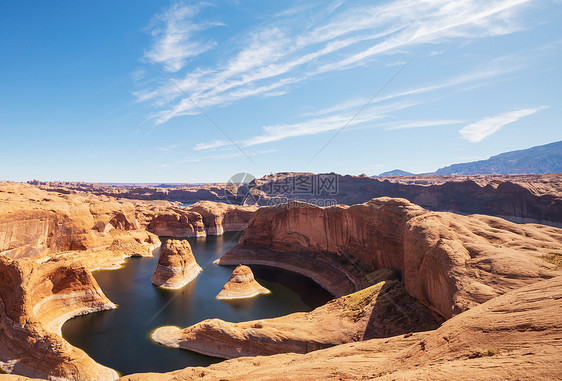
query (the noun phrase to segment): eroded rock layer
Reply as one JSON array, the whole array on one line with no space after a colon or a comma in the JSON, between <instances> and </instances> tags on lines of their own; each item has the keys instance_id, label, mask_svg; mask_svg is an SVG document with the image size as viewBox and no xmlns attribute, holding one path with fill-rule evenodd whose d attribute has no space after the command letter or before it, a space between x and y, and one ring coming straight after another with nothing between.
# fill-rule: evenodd
<instances>
[{"instance_id":1,"label":"eroded rock layer","mask_svg":"<svg viewBox=\"0 0 562 381\"><path fill-rule=\"evenodd\" d=\"M219 235L229 231L241 231L245 229L253 213L257 210L257 206L239 206L221 203L206 201L202 201L187 207L179 207L171 204L158 207L146 208L140 208L140 213L144 214L145 223L147 230L159 236L174 237L178 238L189 237L195 237L211 235Z\"/></svg>"},{"instance_id":2,"label":"eroded rock layer","mask_svg":"<svg viewBox=\"0 0 562 381\"><path fill-rule=\"evenodd\" d=\"M71 253L68 257L75 260L80 257L96 268L105 265L111 266L121 262L125 257L133 255L152 256L152 250L160 244L158 237L141 228L136 216L137 212L133 203L113 199L60 194L42 191L36 188L22 184L6 183L0 185L0 253L11 258L22 258L27 257L39 260ZM113 262L106 264L106 259ZM93 263L101 259L101 263Z\"/></svg>"},{"instance_id":3,"label":"eroded rock layer","mask_svg":"<svg viewBox=\"0 0 562 381\"><path fill-rule=\"evenodd\" d=\"M230 357L242 354L271 354L276 342L304 354L283 354L267 357L242 358L204 368L190 368L170 374L132 376L128 379L204 378L215 379L262 379L445 378L470 379L511 378L552 379L561 373L559 359L562 324L560 320L561 277L550 279L560 273L545 258L555 262L562 256L562 230L538 225L518 225L496 218L431 212L404 200L383 198L357 205L320 208L305 204L260 209L252 220L239 245L220 260L224 264L254 263L286 268L310 276L337 296L355 294L307 314L236 324L219 321L193 326L188 335L179 330L163 336L179 345L186 342L215 343L215 354ZM125 201L102 195L96 196L71 191L55 193L20 184L0 183L0 363L5 371L43 378L112 379L117 373L98 364L60 337L59 326L70 316L114 307L100 291L88 270L117 267L128 255L150 255L159 238L145 230L198 235L219 233L231 221L238 229L253 212L239 218L214 218L211 207L187 209L162 201ZM452 193L460 192L463 206L485 187L484 196L476 205L493 205L495 199L502 210L526 211L527 215L560 216L556 196L544 195L544 185L525 188L553 208L544 208L512 196L510 182L502 181L496 184L477 184L476 193L452 186ZM388 337L407 330L411 322L400 322L392 308L420 307L420 302L444 318L452 318L435 331ZM402 281L388 281L377 291L377 272L384 267L398 271ZM322 331L314 321L339 322L345 327L338 338ZM422 191L424 205L433 200L435 193ZM384 295L393 295L387 301L405 299L414 303L384 303ZM504 194L504 199L485 196L489 194ZM367 314L373 318L360 330ZM342 188L342 197L353 189ZM342 342L334 348L320 348ZM183 340L191 334L196 340ZM351 332L360 333L350 340Z\"/></svg>"},{"instance_id":4,"label":"eroded rock layer","mask_svg":"<svg viewBox=\"0 0 562 381\"><path fill-rule=\"evenodd\" d=\"M340 205L324 208L302 203L259 209L238 243L217 262L224 265L247 264L267 265L284 268L310 277L336 296L348 294L359 290L370 284L369 274L382 267L400 271L409 294L445 318L450 317L513 289L518 288L542 278L549 278L556 275L555 266L541 258L551 254L562 255L562 229L538 225L519 225L499 218L479 215L465 216L449 213L428 211L403 199L393 199L382 197L365 203L351 206Z\"/></svg>"},{"instance_id":5,"label":"eroded rock layer","mask_svg":"<svg viewBox=\"0 0 562 381\"><path fill-rule=\"evenodd\" d=\"M186 240L180 240L168 239L163 245L157 266L151 278L153 284L160 287L170 289L177 289L181 288L196 278L198 274L203 270L197 263L191 249L190 243Z\"/></svg>"},{"instance_id":6,"label":"eroded rock layer","mask_svg":"<svg viewBox=\"0 0 562 381\"><path fill-rule=\"evenodd\" d=\"M32 377L84 380L89 379L111 380L117 378L116 372L97 363L81 350L70 345L60 337L60 327L68 318L88 313L116 308L114 304L106 298L89 271L82 267L52 260L39 264L30 259L15 260L0 255L0 366L4 371Z\"/></svg>"},{"instance_id":7,"label":"eroded rock layer","mask_svg":"<svg viewBox=\"0 0 562 381\"><path fill-rule=\"evenodd\" d=\"M393 177L379 177L340 175L333 173L315 175L311 173L294 173L286 172L265 176L239 188L231 184L196 185L192 184L179 185L175 187L121 186L83 183L47 182L31 182L39 187L64 193L82 192L134 199L180 201L180 202L205 200L242 203L251 192L251 201L257 200L260 205L275 205L291 200L307 201L318 200L325 206L340 203L350 205L365 202L375 197L386 197L404 198L427 209L437 211L454 211L462 213L477 213L497 216L519 222L533 222L562 227L562 174L558 173L538 175L420 175ZM328 182L332 185L326 189L318 186ZM299 188L299 184L305 184L304 192Z\"/></svg>"},{"instance_id":8,"label":"eroded rock layer","mask_svg":"<svg viewBox=\"0 0 562 381\"><path fill-rule=\"evenodd\" d=\"M250 298L262 294L267 294L271 292L256 281L250 268L243 265L239 265L234 270L230 278L216 297L218 299L237 299Z\"/></svg>"}]
</instances>

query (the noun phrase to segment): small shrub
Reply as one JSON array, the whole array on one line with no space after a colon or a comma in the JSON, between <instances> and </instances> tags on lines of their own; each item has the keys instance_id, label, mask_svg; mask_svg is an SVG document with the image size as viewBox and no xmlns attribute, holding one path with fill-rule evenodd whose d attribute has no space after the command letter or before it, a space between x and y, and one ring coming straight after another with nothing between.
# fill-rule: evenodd
<instances>
[{"instance_id":1,"label":"small shrub","mask_svg":"<svg viewBox=\"0 0 562 381\"><path fill-rule=\"evenodd\" d=\"M490 357L499 354L499 352L497 348L493 347L490 347L484 350L477 350L472 352L472 353L467 357L471 359L475 358Z\"/></svg>"},{"instance_id":2,"label":"small shrub","mask_svg":"<svg viewBox=\"0 0 562 381\"><path fill-rule=\"evenodd\" d=\"M560 268L562 268L562 254L552 252L542 256L541 258L555 265Z\"/></svg>"}]
</instances>

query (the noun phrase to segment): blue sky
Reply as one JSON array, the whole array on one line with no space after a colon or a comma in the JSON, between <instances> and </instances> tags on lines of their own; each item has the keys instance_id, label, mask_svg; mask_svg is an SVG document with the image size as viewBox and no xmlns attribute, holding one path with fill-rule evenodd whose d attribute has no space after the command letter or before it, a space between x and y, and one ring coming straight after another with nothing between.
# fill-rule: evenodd
<instances>
[{"instance_id":1,"label":"blue sky","mask_svg":"<svg viewBox=\"0 0 562 381\"><path fill-rule=\"evenodd\" d=\"M33 179L108 182L222 182L242 170L257 176L287 170L371 175L397 168L417 173L433 171L445 165L486 158L494 154L562 140L562 2L558 0L509 0L279 1L265 0L160 2L139 0L118 2L110 1L3 1L0 5L0 126L1 132L0 179L23 181Z\"/></svg>"}]
</instances>

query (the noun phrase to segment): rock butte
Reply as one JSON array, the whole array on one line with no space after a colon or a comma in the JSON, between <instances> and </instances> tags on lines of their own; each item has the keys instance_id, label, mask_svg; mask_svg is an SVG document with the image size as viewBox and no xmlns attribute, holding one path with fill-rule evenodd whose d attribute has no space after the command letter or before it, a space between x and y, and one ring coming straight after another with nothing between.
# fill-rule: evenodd
<instances>
[{"instance_id":1,"label":"rock butte","mask_svg":"<svg viewBox=\"0 0 562 381\"><path fill-rule=\"evenodd\" d=\"M178 240L170 239L165 241L161 251L157 266L151 278L152 283L157 286L168 289L177 289L181 288L196 278L198 274L202 271L202 268L197 264L192 252L189 242L185 240Z\"/></svg>"},{"instance_id":2,"label":"rock butte","mask_svg":"<svg viewBox=\"0 0 562 381\"><path fill-rule=\"evenodd\" d=\"M230 278L216 297L218 299L237 299L250 298L262 294L267 294L271 292L256 281L250 268L243 265L239 265L234 269Z\"/></svg>"},{"instance_id":3,"label":"rock butte","mask_svg":"<svg viewBox=\"0 0 562 381\"><path fill-rule=\"evenodd\" d=\"M128 380L161 379L334 379L416 379L420 378L473 379L509 378L554 379L562 373L561 357L562 319L562 276L553 262L559 262L562 255L562 229L533 224L517 225L495 217L432 212L404 200L382 197L357 205L320 208L301 202L253 211L216 205L218 219L206 218L194 208L182 208L168 202L129 201L62 188L52 193L23 184L0 183L0 330L0 362L4 370L32 377L79 379L116 378L116 374L61 339L58 329L64 320L77 314L114 307L99 288L89 271L98 268L115 268L130 255L151 255L151 249L158 244L157 231L197 235L217 233L217 220L225 230L228 215L251 219L238 245L220 259L220 264L265 264L304 273L332 292L337 299L311 312L236 324L217 320L204 321L185 330L163 331L162 337L179 347L207 341L206 351L225 357L279 353L275 355L233 359L204 368L195 367L164 374L140 374L123 377ZM542 195L540 203L516 202L512 215L527 207L537 216L547 216L541 203L549 202L557 219L558 196ZM497 185L501 192L484 191L486 201L505 206L510 197L501 184L514 184L506 180ZM404 334L400 333L427 329L444 319L448 319L436 330ZM330 324L343 326L341 331L326 329ZM555 183L550 174L536 179ZM395 314L406 308L409 314Z\"/></svg>"}]
</instances>

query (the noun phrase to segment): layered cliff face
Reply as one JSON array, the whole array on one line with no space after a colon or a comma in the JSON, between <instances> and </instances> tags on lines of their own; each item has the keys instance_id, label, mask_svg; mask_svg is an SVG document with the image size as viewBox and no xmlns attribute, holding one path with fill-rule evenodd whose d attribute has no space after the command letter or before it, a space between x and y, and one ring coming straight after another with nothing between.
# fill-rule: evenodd
<instances>
[{"instance_id":1,"label":"layered cliff face","mask_svg":"<svg viewBox=\"0 0 562 381\"><path fill-rule=\"evenodd\" d=\"M161 200L185 202L196 202L201 200L218 201L223 201L227 198L232 198L235 196L229 191L230 187L225 184L189 184L173 187L140 186L130 185L114 185L78 182L46 182L34 180L29 182L31 184L45 190L57 192L65 194L82 193L139 200Z\"/></svg>"},{"instance_id":2,"label":"layered cliff face","mask_svg":"<svg viewBox=\"0 0 562 381\"><path fill-rule=\"evenodd\" d=\"M324 202L331 201L349 205L366 202L372 198L384 196L398 198L404 198L427 209L435 211L453 211L465 214L486 214L509 219L516 222L534 222L562 227L562 174L530 175L489 175L455 176L420 175L384 178L330 174L324 174L336 184L328 191L301 193L295 191L282 193L278 189L294 189L302 178L318 179L317 175L309 174L285 173L269 176L256 180L256 188L263 191L259 204L266 205L273 205L293 199L304 201L319 199Z\"/></svg>"},{"instance_id":3,"label":"layered cliff face","mask_svg":"<svg viewBox=\"0 0 562 381\"><path fill-rule=\"evenodd\" d=\"M181 288L196 278L198 274L202 271L201 267L197 264L188 241L184 240L178 240L168 239L164 244L162 248L157 267L151 278L152 283L157 286L168 289L177 289Z\"/></svg>"},{"instance_id":4,"label":"layered cliff face","mask_svg":"<svg viewBox=\"0 0 562 381\"><path fill-rule=\"evenodd\" d=\"M226 379L330 378L407 379L426 377L445 378L513 378L525 373L534 378L555 378L562 369L552 358L559 358L561 278L540 281L558 274L542 257L561 257L561 230L537 225L516 225L497 218L431 212L403 200L382 198L359 205L322 208L304 204L258 210L238 246L221 259L222 264L257 263L287 268L308 275L338 296L353 293L311 313L237 324L214 320L182 330L162 331L160 337L177 345L202 345L225 357L290 350L302 353L319 349L306 355L288 354L231 361L206 368L190 368L170 374L131 376L127 379L197 378ZM6 371L41 377L80 379L112 378L116 375L61 339L57 330L65 319L76 314L112 307L94 285L87 269L115 266L129 255L147 255L159 238L142 230L171 205L151 202L126 202L112 198L46 192L20 185L0 185L0 216L6 223L0 226L0 240L3 248L0 265L0 362ZM428 312L419 302L446 318L454 316L438 330L391 337L417 326L405 317L418 316L413 313L401 314L405 307ZM405 284L393 279L378 289L378 271L385 266L397 271ZM200 216L202 232L207 233L207 226L216 229L217 221L185 208L177 208ZM321 347L363 339L367 341L339 345L328 350ZM329 330L330 324L342 326L341 332Z\"/></svg>"},{"instance_id":5,"label":"layered cliff face","mask_svg":"<svg viewBox=\"0 0 562 381\"><path fill-rule=\"evenodd\" d=\"M338 297L361 289L370 284L369 274L380 268L389 268L401 272L408 293L443 317L448 318L508 291L556 274L555 267L541 258L550 254L562 255L562 230L540 225L518 225L498 218L478 215L465 216L449 213L428 211L403 199L378 198L359 205L322 208L302 203L260 209L241 238L239 244L224 255L217 263L226 265L241 264L256 264L280 267L309 276Z\"/></svg>"},{"instance_id":6,"label":"layered cliff face","mask_svg":"<svg viewBox=\"0 0 562 381\"><path fill-rule=\"evenodd\" d=\"M218 299L237 299L250 298L262 294L267 294L271 292L256 281L250 268L243 265L239 265L234 270L230 278L216 297Z\"/></svg>"},{"instance_id":7,"label":"layered cliff face","mask_svg":"<svg viewBox=\"0 0 562 381\"><path fill-rule=\"evenodd\" d=\"M5 372L41 377L77 379L112 379L117 376L115 372L96 363L82 351L73 347L60 337L60 326L68 319L77 315L116 307L102 294L89 270L117 268L129 256L152 256L152 252L160 243L158 236L144 229L154 221L163 221L162 229L175 229L173 224L166 226L167 212L178 210L194 228L193 232L218 232L217 227L231 222L244 224L244 220L240 220L235 207L229 208L218 207L217 212L220 216L209 229L204 223L202 215L160 200L152 202L119 200L111 197L71 192L48 192L29 185L13 183L0 183L0 258L4 264L0 276L2 348L0 348L0 362ZM208 203L207 219L211 222L212 203ZM175 268L176 259L169 259L169 268ZM197 270L197 263L183 268ZM241 218L249 219L251 209Z\"/></svg>"},{"instance_id":8,"label":"layered cliff face","mask_svg":"<svg viewBox=\"0 0 562 381\"><path fill-rule=\"evenodd\" d=\"M257 208L256 206L238 206L225 203L220 203L205 201L200 201L186 208L190 211L201 214L206 231L208 235L220 235L228 231L240 231L244 230Z\"/></svg>"},{"instance_id":9,"label":"layered cliff face","mask_svg":"<svg viewBox=\"0 0 562 381\"><path fill-rule=\"evenodd\" d=\"M562 276L547 280L543 280L507 293L473 308L449 320L436 330L346 344L305 354L294 353L263 357L246 357L227 361L204 368L192 367L164 374L139 374L123 377L122 380L134 381L149 380L245 380L249 379L270 380L315 379L330 380L353 379L386 380L442 379L455 380L528 379L558 379L562 371L562 364L558 360L561 354L560 339L562 335L562 309L560 302L562 295Z\"/></svg>"},{"instance_id":10,"label":"layered cliff face","mask_svg":"<svg viewBox=\"0 0 562 381\"><path fill-rule=\"evenodd\" d=\"M89 262L95 262L95 257L119 263L127 256L134 255L151 256L153 248L159 245L158 237L139 228L134 205L128 202L120 202L113 199L89 197L74 195L63 195L42 191L33 187L20 184L5 183L0 185L0 253L11 258L19 258L28 257L38 259L46 259L52 256L73 252L79 257L88 251L84 258Z\"/></svg>"},{"instance_id":11,"label":"layered cliff face","mask_svg":"<svg viewBox=\"0 0 562 381\"><path fill-rule=\"evenodd\" d=\"M219 203L207 201L202 201L187 207L172 207L168 205L162 208L157 208L150 211L141 210L146 215L147 225L146 229L159 236L174 237L180 238L187 237L195 237L211 235L221 235L225 232L232 231L241 231L245 229L254 212L257 210L257 206L237 206L223 203Z\"/></svg>"},{"instance_id":12,"label":"layered cliff face","mask_svg":"<svg viewBox=\"0 0 562 381\"><path fill-rule=\"evenodd\" d=\"M111 380L118 377L116 372L95 362L82 351L70 345L61 338L60 328L63 322L72 317L83 314L115 308L115 305L106 298L89 271L82 267L55 260L51 260L40 264L30 259L14 260L0 255L0 334L0 366L3 371L33 377L83 380L90 379Z\"/></svg>"},{"instance_id":13,"label":"layered cliff face","mask_svg":"<svg viewBox=\"0 0 562 381\"><path fill-rule=\"evenodd\" d=\"M311 173L278 173L257 179L249 185L253 195L259 195L259 204L269 206L292 200L308 201L318 199L325 203L340 203L350 205L365 202L375 197L385 196L406 199L433 211L454 211L466 214L478 213L497 216L517 222L533 222L562 227L562 174L526 175L419 175L383 178L363 176L344 176L333 173L319 175L332 181L334 186L327 191L319 188L319 176ZM235 195L239 190L231 184L201 185L186 185L173 188L122 186L115 186L95 184L54 182L55 183L31 182L39 187L64 193L83 192L131 199L184 201L196 201L203 200L218 201L239 200ZM303 180L313 187L304 193L299 187Z\"/></svg>"},{"instance_id":14,"label":"layered cliff face","mask_svg":"<svg viewBox=\"0 0 562 381\"><path fill-rule=\"evenodd\" d=\"M32 187L20 184L5 183L0 185L0 328L2 332L0 340L0 365L5 372L45 378L82 380L91 379L117 379L117 372L98 364L82 351L70 345L61 337L60 328L65 321L77 315L115 308L98 286L90 271L101 268L116 268L129 256L152 256L152 250L160 244L158 237L140 228L136 216L136 209L133 204L112 199L77 195L64 195L42 191Z\"/></svg>"},{"instance_id":15,"label":"layered cliff face","mask_svg":"<svg viewBox=\"0 0 562 381\"><path fill-rule=\"evenodd\" d=\"M438 323L431 312L408 295L400 281L394 280L386 280L353 294L333 300L311 312L305 313L296 313L278 318L236 323L231 323L216 319L207 320L182 330L171 326L158 328L152 335L153 340L163 345L190 350L215 357L230 358L245 356L262 356L283 353L306 353L340 344L436 328ZM392 271L381 270L378 277L390 279L394 277Z\"/></svg>"},{"instance_id":16,"label":"layered cliff face","mask_svg":"<svg viewBox=\"0 0 562 381\"><path fill-rule=\"evenodd\" d=\"M198 213L186 211L179 208L166 208L166 210L159 210L148 217L149 223L148 221L147 230L159 236L183 238L186 237L199 237L206 236L206 232L202 217Z\"/></svg>"}]
</instances>

